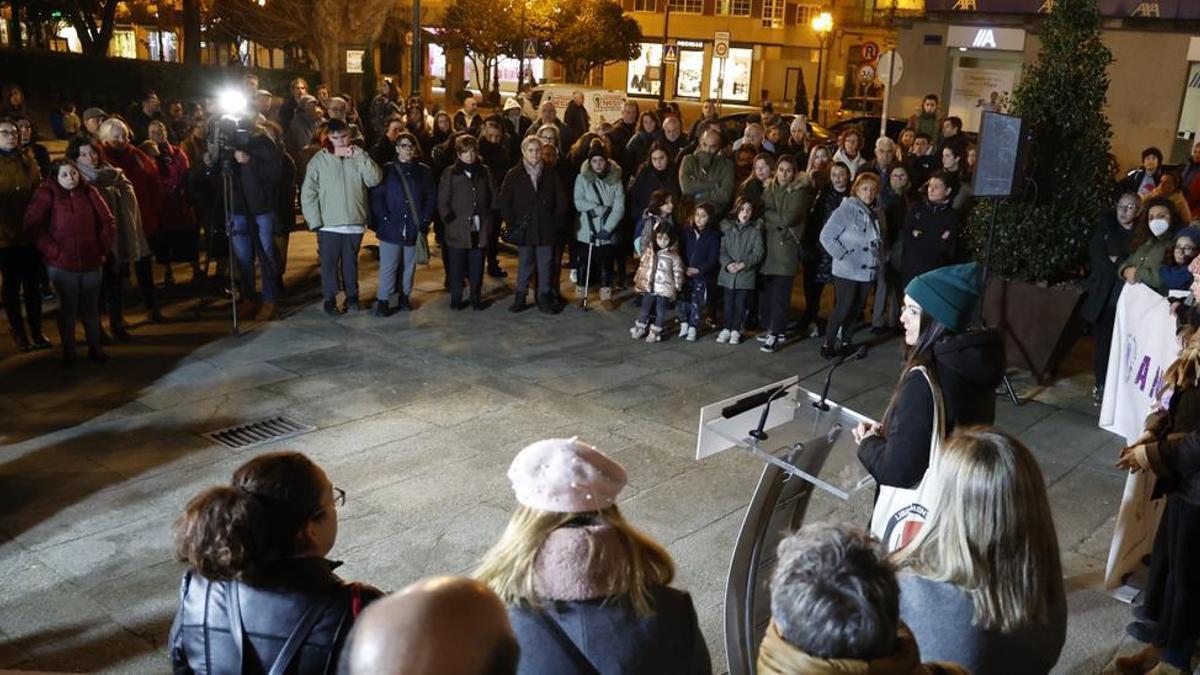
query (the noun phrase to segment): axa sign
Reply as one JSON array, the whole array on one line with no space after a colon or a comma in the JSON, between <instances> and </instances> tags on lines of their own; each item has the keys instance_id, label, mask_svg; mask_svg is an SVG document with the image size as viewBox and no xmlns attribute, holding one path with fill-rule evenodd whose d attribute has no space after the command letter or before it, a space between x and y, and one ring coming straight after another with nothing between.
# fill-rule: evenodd
<instances>
[{"instance_id":1,"label":"axa sign","mask_svg":"<svg viewBox=\"0 0 1200 675\"><path fill-rule=\"evenodd\" d=\"M973 48L989 48L993 49L997 48L997 44L995 34L993 29L984 28L979 30L976 34L972 44Z\"/></svg>"}]
</instances>

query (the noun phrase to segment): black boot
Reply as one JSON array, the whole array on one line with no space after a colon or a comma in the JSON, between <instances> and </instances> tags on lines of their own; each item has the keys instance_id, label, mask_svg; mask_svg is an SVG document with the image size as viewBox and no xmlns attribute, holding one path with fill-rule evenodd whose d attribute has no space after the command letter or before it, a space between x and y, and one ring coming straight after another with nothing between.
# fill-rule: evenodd
<instances>
[{"instance_id":1,"label":"black boot","mask_svg":"<svg viewBox=\"0 0 1200 675\"><path fill-rule=\"evenodd\" d=\"M372 312L375 317L389 317L394 312L390 309L388 300L377 300Z\"/></svg>"},{"instance_id":2,"label":"black boot","mask_svg":"<svg viewBox=\"0 0 1200 675\"><path fill-rule=\"evenodd\" d=\"M516 296L512 305L510 306L509 311L513 313L517 313L525 311L529 306L527 302L525 293L518 293Z\"/></svg>"},{"instance_id":3,"label":"black boot","mask_svg":"<svg viewBox=\"0 0 1200 675\"><path fill-rule=\"evenodd\" d=\"M347 297L346 302L346 311L359 311L361 308L358 297L356 295L351 297Z\"/></svg>"},{"instance_id":4,"label":"black boot","mask_svg":"<svg viewBox=\"0 0 1200 675\"><path fill-rule=\"evenodd\" d=\"M412 306L409 299L407 295L401 294L399 297L396 308L396 311L412 311Z\"/></svg>"},{"instance_id":5,"label":"black boot","mask_svg":"<svg viewBox=\"0 0 1200 675\"><path fill-rule=\"evenodd\" d=\"M557 305L552 294L539 294L537 298L537 305L539 311L545 314L556 314L558 309Z\"/></svg>"},{"instance_id":6,"label":"black boot","mask_svg":"<svg viewBox=\"0 0 1200 675\"><path fill-rule=\"evenodd\" d=\"M17 350L22 353L30 351L32 348L29 340L23 326L18 330L12 330L12 339Z\"/></svg>"},{"instance_id":7,"label":"black boot","mask_svg":"<svg viewBox=\"0 0 1200 675\"><path fill-rule=\"evenodd\" d=\"M336 298L328 298L324 300L323 309L326 314L331 316L335 316L339 314Z\"/></svg>"}]
</instances>

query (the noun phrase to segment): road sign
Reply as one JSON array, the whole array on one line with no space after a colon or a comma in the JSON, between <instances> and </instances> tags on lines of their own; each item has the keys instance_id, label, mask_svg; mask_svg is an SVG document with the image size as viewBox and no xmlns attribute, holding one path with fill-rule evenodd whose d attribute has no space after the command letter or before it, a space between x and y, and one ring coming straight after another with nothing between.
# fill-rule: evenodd
<instances>
[{"instance_id":1,"label":"road sign","mask_svg":"<svg viewBox=\"0 0 1200 675\"><path fill-rule=\"evenodd\" d=\"M717 31L714 35L714 41L713 54L714 58L723 59L727 58L729 53L730 32L724 31Z\"/></svg>"},{"instance_id":2,"label":"road sign","mask_svg":"<svg viewBox=\"0 0 1200 675\"><path fill-rule=\"evenodd\" d=\"M524 42L524 57L527 59L537 59L537 47L536 40L532 39L526 39Z\"/></svg>"},{"instance_id":3,"label":"road sign","mask_svg":"<svg viewBox=\"0 0 1200 675\"><path fill-rule=\"evenodd\" d=\"M666 45L662 62L669 63L678 63L678 45Z\"/></svg>"},{"instance_id":4,"label":"road sign","mask_svg":"<svg viewBox=\"0 0 1200 675\"><path fill-rule=\"evenodd\" d=\"M860 46L861 56L864 61L874 61L879 56L880 50L879 45L874 42L866 42Z\"/></svg>"},{"instance_id":5,"label":"road sign","mask_svg":"<svg viewBox=\"0 0 1200 675\"><path fill-rule=\"evenodd\" d=\"M897 83L901 80L904 70L904 65L902 57L896 51L888 51L880 55L877 66L877 75L880 81L886 86L890 87ZM895 61L893 65L892 61L893 57Z\"/></svg>"}]
</instances>

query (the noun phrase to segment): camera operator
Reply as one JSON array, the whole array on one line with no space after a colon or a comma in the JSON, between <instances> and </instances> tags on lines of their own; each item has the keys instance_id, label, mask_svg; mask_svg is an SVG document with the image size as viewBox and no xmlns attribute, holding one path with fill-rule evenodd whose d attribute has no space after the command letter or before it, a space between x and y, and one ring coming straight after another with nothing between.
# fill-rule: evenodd
<instances>
[{"instance_id":1,"label":"camera operator","mask_svg":"<svg viewBox=\"0 0 1200 675\"><path fill-rule=\"evenodd\" d=\"M235 127L233 118L224 117L215 121L216 133L210 133L209 147L204 157L207 176L219 186L223 170L230 170L232 177L232 244L239 271L242 297L237 309L239 318L256 318L262 322L279 318L276 304L279 291L279 266L274 241L282 167L282 151L260 128L253 127L248 120L237 120ZM256 257L261 268L262 284L261 308L255 300L255 262Z\"/></svg>"}]
</instances>

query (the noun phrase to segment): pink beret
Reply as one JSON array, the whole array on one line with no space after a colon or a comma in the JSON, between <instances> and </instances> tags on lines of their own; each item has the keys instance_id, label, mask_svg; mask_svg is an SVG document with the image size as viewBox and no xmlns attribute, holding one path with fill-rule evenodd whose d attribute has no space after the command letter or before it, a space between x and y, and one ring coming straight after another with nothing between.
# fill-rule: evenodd
<instances>
[{"instance_id":1,"label":"pink beret","mask_svg":"<svg viewBox=\"0 0 1200 675\"><path fill-rule=\"evenodd\" d=\"M627 482L626 472L620 465L595 448L573 437L568 439L549 439L536 442L522 449L514 459L507 474L519 503L530 508L559 513L580 513L600 510L614 504L618 495Z\"/></svg>"}]
</instances>

